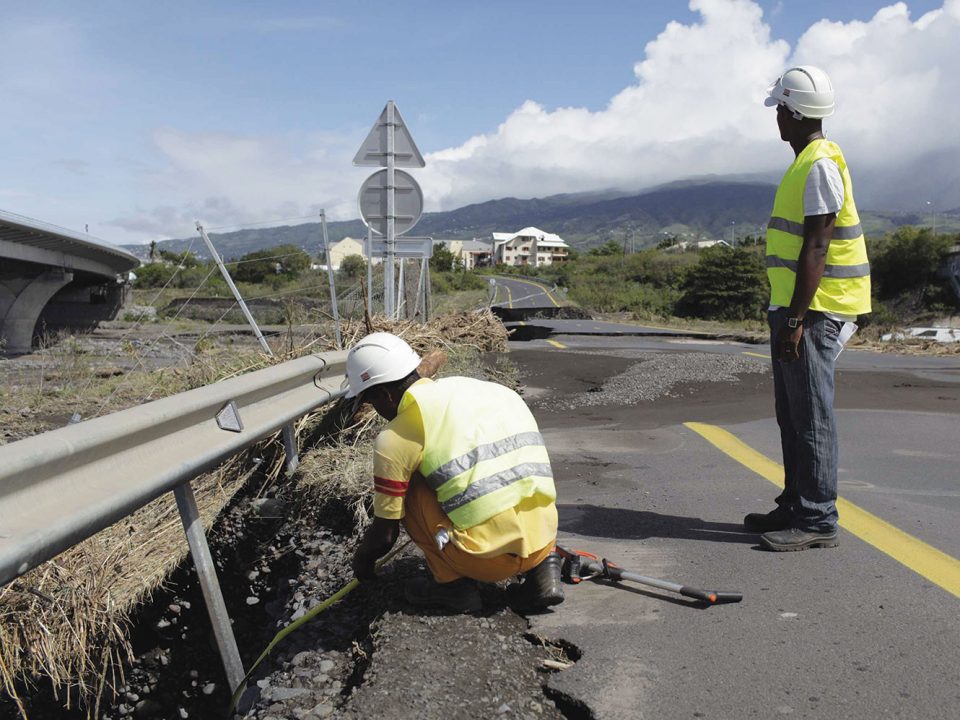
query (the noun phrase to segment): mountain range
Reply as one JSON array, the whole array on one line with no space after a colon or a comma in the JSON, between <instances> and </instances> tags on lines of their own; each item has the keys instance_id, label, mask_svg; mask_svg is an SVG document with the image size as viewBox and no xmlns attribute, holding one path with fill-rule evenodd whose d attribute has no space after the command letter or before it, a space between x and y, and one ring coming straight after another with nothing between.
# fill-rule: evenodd
<instances>
[{"instance_id":1,"label":"mountain range","mask_svg":"<svg viewBox=\"0 0 960 720\"><path fill-rule=\"evenodd\" d=\"M771 182L706 179L672 183L634 195L615 191L560 195L529 199L505 198L470 205L449 211L425 213L409 235L428 236L438 239L475 239L489 241L493 232L513 232L530 225L557 234L578 250L588 249L612 239L620 243L629 239L635 249L656 245L665 236L676 235L690 239L729 239L761 234L769 216L776 188ZM220 253L227 259L236 259L249 252L291 243L316 256L321 246L321 230L319 222L296 225L249 229L209 235ZM903 212L860 212L867 234L881 234L903 224L930 224L930 219ZM364 238L367 230L360 219L328 223L328 237L331 244L345 237ZM158 248L180 253L189 249L202 258L208 254L199 237L159 241ZM943 229L960 229L960 212L940 213L938 225ZM125 248L145 260L149 254L149 246L126 244Z\"/></svg>"}]
</instances>

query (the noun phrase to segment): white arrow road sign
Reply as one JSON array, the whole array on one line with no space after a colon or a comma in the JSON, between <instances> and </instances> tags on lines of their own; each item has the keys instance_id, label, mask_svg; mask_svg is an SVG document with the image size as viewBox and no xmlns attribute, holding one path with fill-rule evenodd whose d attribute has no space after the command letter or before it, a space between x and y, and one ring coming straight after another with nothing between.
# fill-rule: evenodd
<instances>
[{"instance_id":1,"label":"white arrow road sign","mask_svg":"<svg viewBox=\"0 0 960 720\"><path fill-rule=\"evenodd\" d=\"M388 192L387 179L388 171L384 169L374 173L362 184L358 198L360 213L365 224L376 233L380 235L387 235L388 205ZM395 170L395 205L394 209L395 227L395 234L400 235L409 230L415 225L421 216L423 208L423 194L416 180L409 174L401 170Z\"/></svg>"},{"instance_id":2,"label":"white arrow road sign","mask_svg":"<svg viewBox=\"0 0 960 720\"><path fill-rule=\"evenodd\" d=\"M359 166L373 166L388 167L388 110L386 106L364 141L354 159L353 164ZM400 114L399 110L394 104L394 167L425 167L425 162Z\"/></svg>"}]
</instances>

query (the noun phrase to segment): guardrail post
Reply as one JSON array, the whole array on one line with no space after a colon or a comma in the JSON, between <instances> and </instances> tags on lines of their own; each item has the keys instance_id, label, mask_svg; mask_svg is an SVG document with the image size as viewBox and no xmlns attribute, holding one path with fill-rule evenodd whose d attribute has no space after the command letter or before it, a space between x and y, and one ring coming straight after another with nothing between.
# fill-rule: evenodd
<instances>
[{"instance_id":1,"label":"guardrail post","mask_svg":"<svg viewBox=\"0 0 960 720\"><path fill-rule=\"evenodd\" d=\"M231 692L235 692L243 680L245 675L232 627L217 577L215 565L211 556L191 485L187 482L175 488L174 493L211 622Z\"/></svg>"}]
</instances>

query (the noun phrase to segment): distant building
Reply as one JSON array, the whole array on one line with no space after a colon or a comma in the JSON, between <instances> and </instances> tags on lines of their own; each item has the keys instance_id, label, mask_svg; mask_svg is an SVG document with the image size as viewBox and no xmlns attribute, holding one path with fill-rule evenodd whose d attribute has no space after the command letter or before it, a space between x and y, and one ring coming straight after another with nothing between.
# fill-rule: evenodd
<instances>
[{"instance_id":1,"label":"distant building","mask_svg":"<svg viewBox=\"0 0 960 720\"><path fill-rule=\"evenodd\" d=\"M329 256L330 263L334 270L338 270L345 258L351 255L358 255L362 257L366 260L366 256L364 250L364 240L360 240L349 237L346 237L341 240L330 245ZM382 261L378 258L374 258L374 265ZM314 269L327 266L324 264L318 266Z\"/></svg>"},{"instance_id":2,"label":"distant building","mask_svg":"<svg viewBox=\"0 0 960 720\"><path fill-rule=\"evenodd\" d=\"M706 240L693 242L681 241L663 249L663 252L673 253L684 252L688 250L697 251L718 245L722 245L727 247L731 247L729 242L722 240Z\"/></svg>"},{"instance_id":3,"label":"distant building","mask_svg":"<svg viewBox=\"0 0 960 720\"><path fill-rule=\"evenodd\" d=\"M531 266L536 267L567 261L569 245L556 234L547 233L535 227L528 227L514 233L493 233L493 263L515 266Z\"/></svg>"},{"instance_id":4,"label":"distant building","mask_svg":"<svg viewBox=\"0 0 960 720\"><path fill-rule=\"evenodd\" d=\"M492 265L492 247L490 243L476 240L454 240L434 239L434 248L442 244L454 255L461 260L465 269L470 270L477 268Z\"/></svg>"}]
</instances>

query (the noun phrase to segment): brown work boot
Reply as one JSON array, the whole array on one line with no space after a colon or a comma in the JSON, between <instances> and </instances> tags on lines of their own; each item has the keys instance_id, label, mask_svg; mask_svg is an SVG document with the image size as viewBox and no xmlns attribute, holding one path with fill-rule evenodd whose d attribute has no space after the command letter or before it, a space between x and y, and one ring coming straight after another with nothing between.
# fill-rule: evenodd
<instances>
[{"instance_id":1,"label":"brown work boot","mask_svg":"<svg viewBox=\"0 0 960 720\"><path fill-rule=\"evenodd\" d=\"M561 581L561 574L562 558L555 552L549 555L536 567L524 574L522 583L512 585L507 588L507 598L510 605L519 611L533 611L560 604L564 601L564 593Z\"/></svg>"},{"instance_id":2,"label":"brown work boot","mask_svg":"<svg viewBox=\"0 0 960 720\"><path fill-rule=\"evenodd\" d=\"M442 608L460 613L476 612L482 609L482 600L476 582L468 578L461 578L449 583L439 583L432 577L422 576L407 581L404 586L404 594L407 601L417 606Z\"/></svg>"}]
</instances>

